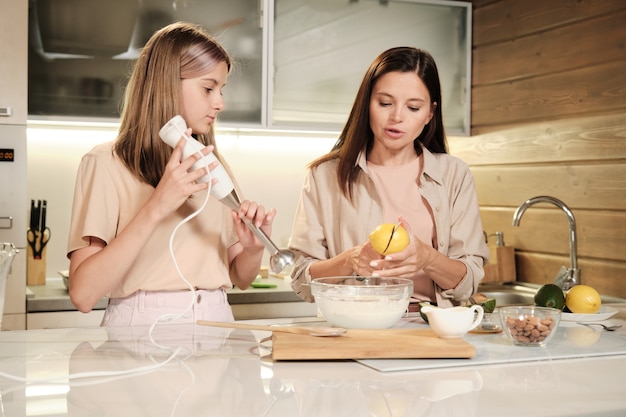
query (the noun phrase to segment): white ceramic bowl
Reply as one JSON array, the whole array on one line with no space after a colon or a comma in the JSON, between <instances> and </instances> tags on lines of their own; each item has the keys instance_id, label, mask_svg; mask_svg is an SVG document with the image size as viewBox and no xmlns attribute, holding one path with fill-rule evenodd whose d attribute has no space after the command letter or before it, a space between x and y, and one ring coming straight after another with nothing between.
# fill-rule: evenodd
<instances>
[{"instance_id":1,"label":"white ceramic bowl","mask_svg":"<svg viewBox=\"0 0 626 417\"><path fill-rule=\"evenodd\" d=\"M64 270L62 271L58 271L58 273L62 278L64 286L66 290L69 290L69 272L68 270Z\"/></svg>"},{"instance_id":2,"label":"white ceramic bowl","mask_svg":"<svg viewBox=\"0 0 626 417\"><path fill-rule=\"evenodd\" d=\"M392 327L402 316L407 310L410 298L413 292L413 283L410 279L393 278L344 276L313 279L311 285L312 293L315 298L318 308L326 320L332 325L350 329L382 329Z\"/></svg>"}]
</instances>

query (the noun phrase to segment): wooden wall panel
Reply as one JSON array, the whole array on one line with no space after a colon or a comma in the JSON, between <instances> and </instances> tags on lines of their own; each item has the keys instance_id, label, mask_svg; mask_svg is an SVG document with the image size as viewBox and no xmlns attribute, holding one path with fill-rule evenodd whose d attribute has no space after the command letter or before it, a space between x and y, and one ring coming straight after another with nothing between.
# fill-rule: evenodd
<instances>
[{"instance_id":1,"label":"wooden wall panel","mask_svg":"<svg viewBox=\"0 0 626 417\"><path fill-rule=\"evenodd\" d=\"M473 55L473 85L477 86L535 77L540 75L560 73L571 70L574 62L576 69L625 59L626 27L626 8L607 15L602 15L596 18L584 20L577 26L567 25L552 30L483 47L476 49ZM506 56L506 65L498 65L502 58ZM581 36L581 32L588 35ZM564 49L564 45L570 45Z\"/></svg>"},{"instance_id":2,"label":"wooden wall panel","mask_svg":"<svg viewBox=\"0 0 626 417\"><path fill-rule=\"evenodd\" d=\"M626 286L622 278L626 276L626 264L617 262L612 262L581 259L579 265L581 282L596 288L602 294L618 297L626 298ZM569 262L568 258L537 254L518 252L516 256L516 261L517 277L519 281L535 283L540 285L553 281L561 266L569 267Z\"/></svg>"},{"instance_id":3,"label":"wooden wall panel","mask_svg":"<svg viewBox=\"0 0 626 417\"><path fill-rule=\"evenodd\" d=\"M623 71L626 66L626 53L624 60L538 77L508 83L474 87L472 89L472 125L494 125L558 119L576 116L597 115L622 112L626 111L626 78Z\"/></svg>"},{"instance_id":4,"label":"wooden wall panel","mask_svg":"<svg viewBox=\"0 0 626 417\"><path fill-rule=\"evenodd\" d=\"M569 227L568 218L562 210L548 204L540 204L530 207L522 216L519 227L513 227L512 222L515 208L481 207L481 217L484 229L489 235L501 230L504 234L505 244L521 251L558 255L569 258ZM626 212L580 210L572 209L575 217L577 228L577 248L579 258L605 259L618 262L624 262L626 250Z\"/></svg>"},{"instance_id":5,"label":"wooden wall panel","mask_svg":"<svg viewBox=\"0 0 626 417\"><path fill-rule=\"evenodd\" d=\"M539 195L551 195L562 200L571 208L581 208L603 210L623 210L626 205L626 163L618 162L613 164L553 165L478 167L473 167L472 172L474 176L478 193L480 206L517 206L526 199Z\"/></svg>"},{"instance_id":6,"label":"wooden wall panel","mask_svg":"<svg viewBox=\"0 0 626 417\"><path fill-rule=\"evenodd\" d=\"M611 13L626 7L626 2L621 0L579 1L512 0L504 1L473 1L474 13L473 44L477 46L507 40L521 38L529 34L547 30L567 24L572 25L579 21L601 15Z\"/></svg>"},{"instance_id":7,"label":"wooden wall panel","mask_svg":"<svg viewBox=\"0 0 626 417\"><path fill-rule=\"evenodd\" d=\"M489 133L488 129L477 129L473 137L449 137L450 152L459 157L472 166L535 163L539 161L561 162L574 161L626 160L626 111L615 115L556 120L532 124L500 128L496 132Z\"/></svg>"},{"instance_id":8,"label":"wooden wall panel","mask_svg":"<svg viewBox=\"0 0 626 417\"><path fill-rule=\"evenodd\" d=\"M577 221L578 260L583 282L597 288L601 293L626 298L626 76L626 2L619 0L588 1L498 0L474 0L473 5L473 41L472 136L468 138L449 138L450 152L468 163L475 177L484 229L488 232L503 231L506 244L515 247L518 279L539 284L552 282L561 266L570 264L569 227L566 216L561 210L545 204L533 206L524 214L519 228L511 226L514 210L527 198L539 195L550 195L562 199L573 211Z\"/></svg>"}]
</instances>

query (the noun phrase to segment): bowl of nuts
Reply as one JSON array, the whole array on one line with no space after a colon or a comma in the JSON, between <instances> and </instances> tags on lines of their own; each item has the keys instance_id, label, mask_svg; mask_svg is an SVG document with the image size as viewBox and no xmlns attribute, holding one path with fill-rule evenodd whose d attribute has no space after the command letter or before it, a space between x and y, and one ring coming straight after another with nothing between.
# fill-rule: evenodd
<instances>
[{"instance_id":1,"label":"bowl of nuts","mask_svg":"<svg viewBox=\"0 0 626 417\"><path fill-rule=\"evenodd\" d=\"M505 332L515 345L544 347L555 333L561 318L561 310L547 307L529 306L507 306L498 309L502 327Z\"/></svg>"}]
</instances>

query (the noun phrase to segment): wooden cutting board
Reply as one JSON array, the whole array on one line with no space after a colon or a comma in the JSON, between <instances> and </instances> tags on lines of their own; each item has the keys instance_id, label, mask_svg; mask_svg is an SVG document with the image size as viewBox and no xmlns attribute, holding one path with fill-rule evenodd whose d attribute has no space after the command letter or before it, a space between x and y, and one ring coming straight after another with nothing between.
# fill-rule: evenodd
<instances>
[{"instance_id":1,"label":"wooden cutting board","mask_svg":"<svg viewBox=\"0 0 626 417\"><path fill-rule=\"evenodd\" d=\"M379 359L446 358L470 358L476 355L476 349L462 338L446 339L437 337L431 329L396 329L374 330L355 330L347 330L346 335L335 337L318 337L280 332L272 332L272 359L277 360L328 360L351 359Z\"/></svg>"}]
</instances>

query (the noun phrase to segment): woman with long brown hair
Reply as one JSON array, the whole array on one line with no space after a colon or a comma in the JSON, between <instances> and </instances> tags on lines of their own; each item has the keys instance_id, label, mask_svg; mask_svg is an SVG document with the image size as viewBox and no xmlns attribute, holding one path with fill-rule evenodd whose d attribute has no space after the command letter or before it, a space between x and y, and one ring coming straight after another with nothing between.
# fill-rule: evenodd
<instances>
[{"instance_id":1,"label":"woman with long brown hair","mask_svg":"<svg viewBox=\"0 0 626 417\"><path fill-rule=\"evenodd\" d=\"M313 301L309 285L313 278L351 275L411 278L414 283L414 299L433 301L444 307L459 304L475 292L484 274L483 266L490 254L484 241L477 197L472 175L464 162L448 154L442 114L442 97L438 72L434 59L427 51L409 47L396 47L383 52L370 66L360 86L347 122L332 150L310 164L296 213L289 247L298 255L292 274L292 287L304 300ZM380 223L401 223L410 234L410 244L400 252L383 256L374 250L367 237Z\"/></svg>"}]
</instances>

